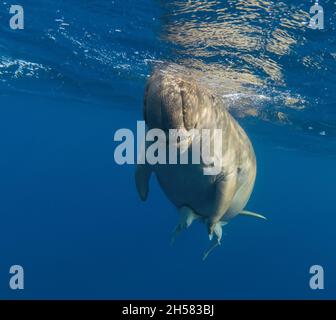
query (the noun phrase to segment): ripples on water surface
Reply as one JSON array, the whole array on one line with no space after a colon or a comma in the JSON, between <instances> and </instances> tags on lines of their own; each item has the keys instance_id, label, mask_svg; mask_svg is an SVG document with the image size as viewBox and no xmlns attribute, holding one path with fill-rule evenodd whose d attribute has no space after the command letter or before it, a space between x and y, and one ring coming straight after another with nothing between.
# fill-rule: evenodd
<instances>
[{"instance_id":1,"label":"ripples on water surface","mask_svg":"<svg viewBox=\"0 0 336 320\"><path fill-rule=\"evenodd\" d=\"M309 6L305 2L295 1L287 2L246 0L248 1L180 1L169 5L168 22L165 27L165 38L175 44L179 62L195 69L201 78L211 85L225 98L233 113L239 117L247 116L298 128L304 132L297 133L299 143L311 141L322 143L327 149L335 139L336 129L335 109L336 105L335 80L336 63L335 28L335 5L332 1L323 3L325 14L325 30L316 31L307 28ZM316 134L324 137L322 139L315 139Z\"/></svg>"},{"instance_id":2,"label":"ripples on water surface","mask_svg":"<svg viewBox=\"0 0 336 320\"><path fill-rule=\"evenodd\" d=\"M325 29L316 31L307 28L309 5L306 1L291 1L287 2L254 0L238 1L112 1L46 1L22 1L26 8L26 28L22 33L10 31L3 21L8 19L8 3L0 6L1 31L0 46L0 62L1 90L2 94L25 92L57 98L85 99L91 101L110 100L113 108L113 102L117 97L128 108L138 108L129 92L129 87L140 88L153 65L167 61L191 68L196 76L214 88L225 99L233 114L238 117L247 117L257 123L264 122L279 123L284 127L280 135L297 129L295 145L304 145L313 150L328 150L331 154L335 154L336 118L336 83L335 4L331 1L325 1L323 5L325 13ZM280 142L285 146L289 140ZM119 89L124 82L124 91Z\"/></svg>"}]
</instances>

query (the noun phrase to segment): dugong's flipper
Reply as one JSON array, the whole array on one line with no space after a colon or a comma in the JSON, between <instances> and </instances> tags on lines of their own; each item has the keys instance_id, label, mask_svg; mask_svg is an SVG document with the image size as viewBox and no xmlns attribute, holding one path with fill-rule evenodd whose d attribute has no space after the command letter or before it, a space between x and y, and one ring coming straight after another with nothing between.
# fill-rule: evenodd
<instances>
[{"instance_id":1,"label":"dugong's flipper","mask_svg":"<svg viewBox=\"0 0 336 320\"><path fill-rule=\"evenodd\" d=\"M242 211L238 214L243 215L250 216L266 220L268 219L264 216L263 215L248 211L244 210Z\"/></svg>"},{"instance_id":2,"label":"dugong's flipper","mask_svg":"<svg viewBox=\"0 0 336 320\"><path fill-rule=\"evenodd\" d=\"M142 201L146 201L148 195L149 189L149 180L152 172L149 166L145 164L139 164L136 169L135 176L136 187Z\"/></svg>"},{"instance_id":3,"label":"dugong's flipper","mask_svg":"<svg viewBox=\"0 0 336 320\"><path fill-rule=\"evenodd\" d=\"M180 221L178 225L176 227L173 233L172 239L171 240L171 244L174 244L175 240L179 233L190 226L194 220L196 220L200 218L200 216L195 213L194 212L191 208L184 206L185 207L181 207L179 211L180 215Z\"/></svg>"}]
</instances>

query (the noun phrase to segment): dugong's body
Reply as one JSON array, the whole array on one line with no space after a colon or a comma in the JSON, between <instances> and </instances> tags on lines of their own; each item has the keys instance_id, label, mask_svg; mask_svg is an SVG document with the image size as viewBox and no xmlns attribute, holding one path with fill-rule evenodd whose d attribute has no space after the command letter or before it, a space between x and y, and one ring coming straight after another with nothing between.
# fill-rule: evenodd
<instances>
[{"instance_id":1,"label":"dugong's body","mask_svg":"<svg viewBox=\"0 0 336 320\"><path fill-rule=\"evenodd\" d=\"M158 128L168 133L168 129L181 129L187 133L193 129L222 129L222 152L220 170L216 175L204 175L204 168L208 166L201 160L200 164L192 164L138 165L136 172L136 183L138 191L142 199L146 200L148 192L148 185L151 172L155 173L161 187L171 202L179 209L181 217L180 223L176 229L176 233L189 226L194 219L199 219L206 224L211 239L214 232L218 244L221 238L222 226L235 216L241 213L260 216L243 210L248 202L254 186L256 175L256 158L251 142L244 131L226 109L221 100L212 93L210 89L200 85L194 80L180 73L171 73L164 70L156 70L149 79L145 92L144 107L144 118L149 129ZM191 154L191 143L187 151Z\"/></svg>"}]
</instances>

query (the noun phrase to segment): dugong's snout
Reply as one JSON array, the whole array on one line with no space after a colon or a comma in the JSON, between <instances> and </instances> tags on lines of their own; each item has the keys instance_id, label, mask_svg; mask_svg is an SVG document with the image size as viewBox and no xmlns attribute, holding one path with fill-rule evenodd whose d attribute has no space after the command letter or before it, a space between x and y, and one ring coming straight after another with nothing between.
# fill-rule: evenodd
<instances>
[{"instance_id":1,"label":"dugong's snout","mask_svg":"<svg viewBox=\"0 0 336 320\"><path fill-rule=\"evenodd\" d=\"M146 88L144 102L144 118L149 129L158 128L167 131L170 129L185 129L188 131L197 127L198 119L200 112L200 106L202 97L196 84L192 79L184 78L180 76L165 73L161 71L156 71L149 79Z\"/></svg>"}]
</instances>

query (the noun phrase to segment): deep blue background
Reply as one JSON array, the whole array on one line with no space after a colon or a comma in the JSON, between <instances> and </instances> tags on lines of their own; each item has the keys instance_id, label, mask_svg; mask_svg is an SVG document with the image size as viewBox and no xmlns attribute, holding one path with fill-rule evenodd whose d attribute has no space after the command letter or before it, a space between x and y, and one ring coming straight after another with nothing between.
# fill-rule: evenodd
<instances>
[{"instance_id":1,"label":"deep blue background","mask_svg":"<svg viewBox=\"0 0 336 320\"><path fill-rule=\"evenodd\" d=\"M276 97L282 94L299 95L305 102L306 109L294 112L295 123L280 125L261 119L241 120L254 145L258 160L258 178L248 209L267 215L268 222L239 216L226 227L222 245L204 263L200 258L209 244L204 226L197 223L179 238L174 247L170 247L170 235L178 220L178 213L152 178L148 203L142 203L136 193L133 178L134 166L116 166L113 156L115 145L113 136L118 127L135 129L137 120L141 119L143 89L153 61L179 61L176 46L164 37L175 10L157 1L90 1L90 5L77 1L22 1L26 12L25 31L11 31L8 26L8 5L0 5L0 298L332 298L336 298L335 213L335 82L335 40L334 21L326 23L327 27L321 34L322 39L311 31L291 30L298 42L287 55L279 57L285 85L279 85L249 64L251 71L272 86L272 100L264 108L286 110L286 106L276 105ZM19 264L25 268L25 291L11 291L8 286L9 266ZM325 291L312 291L309 287L309 267L319 263L325 268ZM328 70L302 65L296 58L306 56L316 60ZM288 10L309 9L308 5L295 1L288 4ZM334 18L334 6L327 1L327 15ZM224 0L219 6L235 9ZM312 54L311 49L315 44L319 53ZM187 11L182 19L192 20ZM59 19L71 25L61 27ZM308 123L314 127L313 132L307 129ZM276 11L271 21L278 21Z\"/></svg>"}]
</instances>

